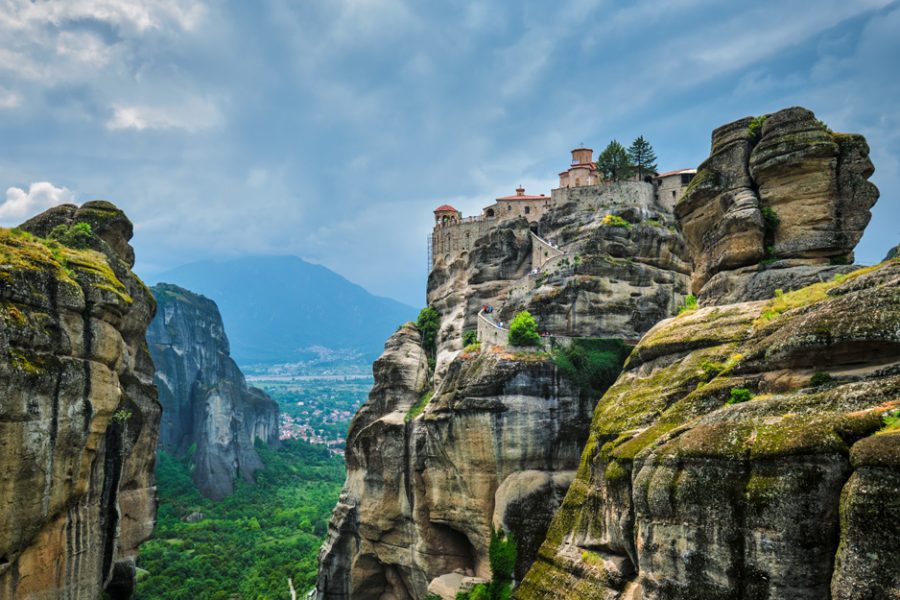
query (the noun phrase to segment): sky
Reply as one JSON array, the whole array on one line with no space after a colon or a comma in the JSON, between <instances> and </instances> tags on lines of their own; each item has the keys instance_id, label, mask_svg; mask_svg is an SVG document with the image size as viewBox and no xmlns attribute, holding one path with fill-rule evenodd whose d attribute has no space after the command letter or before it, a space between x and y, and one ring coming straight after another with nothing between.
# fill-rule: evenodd
<instances>
[{"instance_id":1,"label":"sky","mask_svg":"<svg viewBox=\"0 0 900 600\"><path fill-rule=\"evenodd\" d=\"M548 193L570 160L569 149L583 143L599 150L614 138L626 144L641 134L655 146L660 171L696 166L708 155L711 129L732 120L800 104L812 110L834 130L866 135L882 196L856 253L858 263L877 263L900 236L900 3L883 0L633 1L522 1L287 0L191 2L176 0L0 0L0 224L13 225L54 204L104 198L123 208L135 224L136 271L147 280L188 261L249 255L292 254L332 269L373 292L423 306L432 208L449 202L470 216L522 183L528 193Z\"/></svg>"}]
</instances>

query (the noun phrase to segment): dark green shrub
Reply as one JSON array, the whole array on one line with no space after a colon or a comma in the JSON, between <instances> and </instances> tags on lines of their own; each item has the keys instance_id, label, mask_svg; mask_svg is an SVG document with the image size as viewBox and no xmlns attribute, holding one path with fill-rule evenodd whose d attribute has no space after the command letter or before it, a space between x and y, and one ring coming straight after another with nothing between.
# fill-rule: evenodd
<instances>
[{"instance_id":1,"label":"dark green shrub","mask_svg":"<svg viewBox=\"0 0 900 600\"><path fill-rule=\"evenodd\" d=\"M749 389L741 387L736 387L730 389L730 395L729 399L726 403L727 405L731 405L748 401L754 396Z\"/></svg>"},{"instance_id":2,"label":"dark green shrub","mask_svg":"<svg viewBox=\"0 0 900 600\"><path fill-rule=\"evenodd\" d=\"M780 218L772 208L764 205L761 209L761 213L767 230L771 229L774 232L780 224Z\"/></svg>"},{"instance_id":3,"label":"dark green shrub","mask_svg":"<svg viewBox=\"0 0 900 600\"><path fill-rule=\"evenodd\" d=\"M91 225L86 222L79 222L70 226L63 224L58 225L53 228L48 235L49 239L55 240L68 247L78 249L83 249L89 247L93 237Z\"/></svg>"},{"instance_id":4,"label":"dark green shrub","mask_svg":"<svg viewBox=\"0 0 900 600\"><path fill-rule=\"evenodd\" d=\"M474 330L466 330L463 335L463 347L469 346L477 342L477 332Z\"/></svg>"},{"instance_id":5,"label":"dark green shrub","mask_svg":"<svg viewBox=\"0 0 900 600\"><path fill-rule=\"evenodd\" d=\"M816 372L811 376L809 383L809 387L818 387L830 383L833 379L828 372Z\"/></svg>"},{"instance_id":6,"label":"dark green shrub","mask_svg":"<svg viewBox=\"0 0 900 600\"><path fill-rule=\"evenodd\" d=\"M527 311L523 311L516 314L511 323L508 336L509 343L514 346L536 346L540 344L540 337L534 317Z\"/></svg>"},{"instance_id":7,"label":"dark green shrub","mask_svg":"<svg viewBox=\"0 0 900 600\"><path fill-rule=\"evenodd\" d=\"M766 114L754 118L749 125L747 130L750 137L753 142L758 142L761 137L761 130L763 125L767 118Z\"/></svg>"}]
</instances>

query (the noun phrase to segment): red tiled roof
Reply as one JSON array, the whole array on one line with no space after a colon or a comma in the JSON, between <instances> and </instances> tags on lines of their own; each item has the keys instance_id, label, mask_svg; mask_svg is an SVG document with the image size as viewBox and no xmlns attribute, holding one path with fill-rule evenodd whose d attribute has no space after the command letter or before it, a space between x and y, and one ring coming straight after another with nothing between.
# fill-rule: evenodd
<instances>
[{"instance_id":1,"label":"red tiled roof","mask_svg":"<svg viewBox=\"0 0 900 600\"><path fill-rule=\"evenodd\" d=\"M688 168L687 169L683 169L671 171L663 173L656 175L656 178L662 178L675 175L681 174L696 173L696 169Z\"/></svg>"},{"instance_id":2,"label":"red tiled roof","mask_svg":"<svg viewBox=\"0 0 900 600\"><path fill-rule=\"evenodd\" d=\"M446 204L440 206L433 211L433 212L437 213L438 212L459 212L459 211L450 205Z\"/></svg>"}]
</instances>

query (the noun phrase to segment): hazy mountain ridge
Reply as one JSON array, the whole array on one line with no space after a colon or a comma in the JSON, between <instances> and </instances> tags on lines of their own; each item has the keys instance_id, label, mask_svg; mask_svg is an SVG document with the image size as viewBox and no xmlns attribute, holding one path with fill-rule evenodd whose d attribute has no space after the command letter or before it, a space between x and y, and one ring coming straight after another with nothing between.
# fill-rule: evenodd
<instances>
[{"instance_id":1,"label":"hazy mountain ridge","mask_svg":"<svg viewBox=\"0 0 900 600\"><path fill-rule=\"evenodd\" d=\"M259 256L234 259L199 261L178 267L155 278L182 286L214 299L218 305L230 339L232 357L241 365L291 363L322 360L322 348L330 349L341 361L358 354L363 361L370 361L381 351L384 339L402 323L415 317L415 309L392 299L376 296L323 266L312 264L293 256Z\"/></svg>"}]
</instances>

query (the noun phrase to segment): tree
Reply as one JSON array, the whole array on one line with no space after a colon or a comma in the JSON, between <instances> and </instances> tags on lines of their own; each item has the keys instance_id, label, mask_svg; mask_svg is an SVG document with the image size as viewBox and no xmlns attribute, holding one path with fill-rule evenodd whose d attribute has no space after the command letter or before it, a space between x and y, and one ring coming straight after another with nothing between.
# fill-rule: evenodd
<instances>
[{"instance_id":1,"label":"tree","mask_svg":"<svg viewBox=\"0 0 900 600\"><path fill-rule=\"evenodd\" d=\"M421 310L417 319L416 326L422 336L422 345L426 352L429 358L434 358L436 351L436 339L440 326L440 313L430 306Z\"/></svg>"},{"instance_id":2,"label":"tree","mask_svg":"<svg viewBox=\"0 0 900 600\"><path fill-rule=\"evenodd\" d=\"M615 181L628 178L631 174L632 170L627 151L618 141L612 140L604 150L599 155L596 164L597 169L606 180Z\"/></svg>"},{"instance_id":3,"label":"tree","mask_svg":"<svg viewBox=\"0 0 900 600\"><path fill-rule=\"evenodd\" d=\"M510 344L514 346L537 346L540 342L540 337L534 317L527 311L523 311L516 314L511 323L508 338Z\"/></svg>"},{"instance_id":4,"label":"tree","mask_svg":"<svg viewBox=\"0 0 900 600\"><path fill-rule=\"evenodd\" d=\"M629 158L631 167L637 170L640 180L643 180L645 172L655 172L657 168L656 162L657 158L651 144L640 135L633 142L626 152Z\"/></svg>"}]
</instances>

